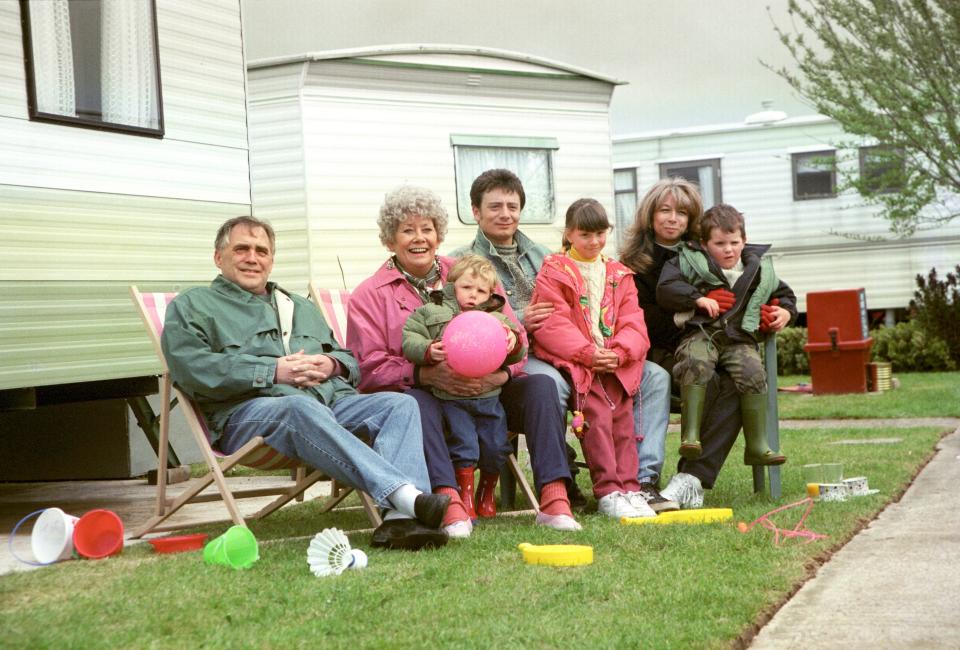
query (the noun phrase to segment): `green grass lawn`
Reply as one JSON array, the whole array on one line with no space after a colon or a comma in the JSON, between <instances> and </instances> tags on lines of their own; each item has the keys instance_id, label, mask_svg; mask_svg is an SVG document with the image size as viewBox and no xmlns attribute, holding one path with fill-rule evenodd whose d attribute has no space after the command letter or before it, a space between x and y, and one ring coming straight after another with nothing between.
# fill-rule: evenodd
<instances>
[{"instance_id":1,"label":"green grass lawn","mask_svg":"<svg viewBox=\"0 0 960 650\"><path fill-rule=\"evenodd\" d=\"M900 380L900 388L885 392L854 395L820 395L781 393L778 401L779 415L784 419L863 418L946 417L960 417L960 373L954 372L925 373L895 373L894 377ZM778 385L784 387L811 382L810 376L793 376L778 377Z\"/></svg>"},{"instance_id":2,"label":"green grass lawn","mask_svg":"<svg viewBox=\"0 0 960 650\"><path fill-rule=\"evenodd\" d=\"M532 515L504 516L479 526L472 538L435 551L408 553L370 550L368 533L351 536L370 555L369 568L330 578L315 578L304 561L309 537L326 527L362 528L367 525L360 511L319 516L317 503L298 504L250 527L261 542L261 560L246 572L204 564L199 553L155 555L147 544L127 548L121 556L99 561L68 561L41 570L0 576L0 647L158 647L489 648L728 647L781 602L828 556L905 489L944 431L935 427L900 429L859 427L853 420L847 428L782 429L780 440L790 462L783 468L783 498L778 502L751 493L751 470L741 464L742 442L736 444L715 490L708 492L705 507L733 507L735 522L694 526L625 526L590 512L577 514L585 530L563 534L532 526ZM958 373L902 376L903 388L877 396L819 397L784 395L782 413L791 417L832 417L835 408L848 417L956 415ZM804 497L800 466L815 462L842 462L846 476L865 475L881 493L840 503L817 503L806 523L809 529L830 537L808 544L790 539L777 548L769 531L759 527L744 535L734 525ZM524 565L517 544L585 543L594 547L595 563L586 567L561 568ZM677 435L668 440L667 478L675 468ZM802 512L796 508L777 517L781 527L793 527ZM835 444L851 440L887 439L876 444ZM581 486L588 489L589 479L581 473ZM215 534L225 527L206 529Z\"/></svg>"}]
</instances>

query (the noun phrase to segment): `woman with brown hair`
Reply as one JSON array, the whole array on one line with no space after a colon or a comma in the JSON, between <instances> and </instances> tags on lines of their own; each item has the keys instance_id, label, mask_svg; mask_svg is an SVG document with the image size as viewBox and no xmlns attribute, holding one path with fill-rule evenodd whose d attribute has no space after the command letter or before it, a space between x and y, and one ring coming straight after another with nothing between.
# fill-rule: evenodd
<instances>
[{"instance_id":1,"label":"woman with brown hair","mask_svg":"<svg viewBox=\"0 0 960 650\"><path fill-rule=\"evenodd\" d=\"M684 331L674 319L675 313L660 306L656 300L656 290L661 271L666 262L678 254L678 247L697 232L703 209L700 194L696 186L682 178L663 179L652 186L641 201L620 256L620 261L633 270L640 305L643 311L651 346L647 359L671 371L674 361L673 355ZM703 425L701 431L702 452L698 459L679 459L677 472L661 495L680 504L681 508L700 508L703 503L703 490L712 488L723 464L742 427L737 389L728 374L721 372L708 384L703 407Z\"/></svg>"}]
</instances>

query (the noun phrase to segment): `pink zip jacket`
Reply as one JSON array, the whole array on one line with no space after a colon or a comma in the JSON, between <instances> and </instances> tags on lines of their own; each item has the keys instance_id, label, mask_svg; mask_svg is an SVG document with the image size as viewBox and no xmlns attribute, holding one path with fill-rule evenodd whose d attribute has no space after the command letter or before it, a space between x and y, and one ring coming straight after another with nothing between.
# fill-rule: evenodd
<instances>
[{"instance_id":1,"label":"pink zip jacket","mask_svg":"<svg viewBox=\"0 0 960 650\"><path fill-rule=\"evenodd\" d=\"M424 303L395 266L391 257L373 275L362 282L351 294L347 312L347 346L359 361L361 378L358 388L361 392L404 391L415 386L414 370L416 365L404 358L402 350L403 327L410 315ZM507 301L502 311L515 325L523 345L528 345L525 331ZM438 256L443 282L456 259L448 257ZM526 354L519 362L508 366L512 377L519 374L526 363ZM502 287L498 284L494 292L505 298Z\"/></svg>"},{"instance_id":2,"label":"pink zip jacket","mask_svg":"<svg viewBox=\"0 0 960 650\"><path fill-rule=\"evenodd\" d=\"M547 256L538 275L531 303L550 302L556 307L533 337L533 346L536 356L569 373L577 393L586 395L594 378L591 368L596 345L592 339L585 284L575 262L564 253ZM639 306L636 286L630 269L615 260L604 257L606 268L606 277L601 305L601 330L604 334L605 347L616 352L621 362L615 373L628 395L634 395L639 387L645 357L650 346L642 310Z\"/></svg>"}]
</instances>

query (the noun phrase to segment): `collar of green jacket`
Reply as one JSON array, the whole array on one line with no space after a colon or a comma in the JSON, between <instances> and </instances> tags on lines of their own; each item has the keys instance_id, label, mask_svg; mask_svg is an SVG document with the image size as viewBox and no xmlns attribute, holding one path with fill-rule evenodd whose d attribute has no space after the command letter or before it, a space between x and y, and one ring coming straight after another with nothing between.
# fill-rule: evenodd
<instances>
[{"instance_id":1,"label":"collar of green jacket","mask_svg":"<svg viewBox=\"0 0 960 650\"><path fill-rule=\"evenodd\" d=\"M544 247L535 242L518 229L513 236L514 242L517 246L518 255L535 254L538 262L541 262L547 251ZM500 257L495 245L490 241L478 226L476 237L469 248L475 252L487 257Z\"/></svg>"},{"instance_id":2,"label":"collar of green jacket","mask_svg":"<svg viewBox=\"0 0 960 650\"><path fill-rule=\"evenodd\" d=\"M746 272L754 265L759 265L760 280L756 288L749 297L743 311L741 327L744 331L752 333L757 331L760 323L760 309L777 289L779 282L774 270L771 258L766 255L771 246L767 244L746 244L741 256ZM679 258L681 275L693 284L720 287L726 284L723 278L722 271L698 242L688 242L680 248Z\"/></svg>"},{"instance_id":3,"label":"collar of green jacket","mask_svg":"<svg viewBox=\"0 0 960 650\"><path fill-rule=\"evenodd\" d=\"M236 284L220 274L211 282L211 287L220 292L232 297L248 301L263 301L264 297L253 293ZM266 295L269 299L275 290L277 290L287 293L273 281L266 282Z\"/></svg>"}]
</instances>

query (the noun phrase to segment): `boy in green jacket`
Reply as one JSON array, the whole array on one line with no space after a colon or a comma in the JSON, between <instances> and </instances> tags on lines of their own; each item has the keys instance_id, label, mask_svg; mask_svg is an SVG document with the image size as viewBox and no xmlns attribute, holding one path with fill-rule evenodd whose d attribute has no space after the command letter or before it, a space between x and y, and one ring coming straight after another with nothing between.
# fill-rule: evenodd
<instances>
[{"instance_id":1,"label":"boy in green jacket","mask_svg":"<svg viewBox=\"0 0 960 650\"><path fill-rule=\"evenodd\" d=\"M775 275L771 259L766 255L770 245L747 245L743 215L729 204L719 204L706 211L700 221L700 242L681 246L678 255L665 264L657 288L657 303L677 313L675 319L685 320L686 332L675 353L674 380L681 385L681 455L692 460L700 455L699 431L706 388L719 364L730 374L739 392L746 445L743 462L749 465L777 465L785 462L785 457L769 448L765 431L767 381L757 342L768 333L780 331L796 317L794 292Z\"/></svg>"},{"instance_id":2,"label":"boy in green jacket","mask_svg":"<svg viewBox=\"0 0 960 650\"><path fill-rule=\"evenodd\" d=\"M507 440L507 424L505 412L499 401L500 388L497 388L472 398L463 398L433 388L433 394L439 399L449 431L448 444L456 475L461 498L471 519L492 517L496 514L494 490L500 471L511 448ZM431 302L419 308L408 318L403 331L403 352L406 358L418 365L431 365L447 359L442 336L448 324L461 312L474 309L484 311L496 317L504 327L508 353L504 366L520 361L526 353L519 334L513 328L513 324L501 311L506 300L493 292L497 282L497 272L489 261L477 255L467 255L457 261L450 271L443 289L431 293ZM481 477L474 505L474 473L479 464Z\"/></svg>"}]
</instances>

